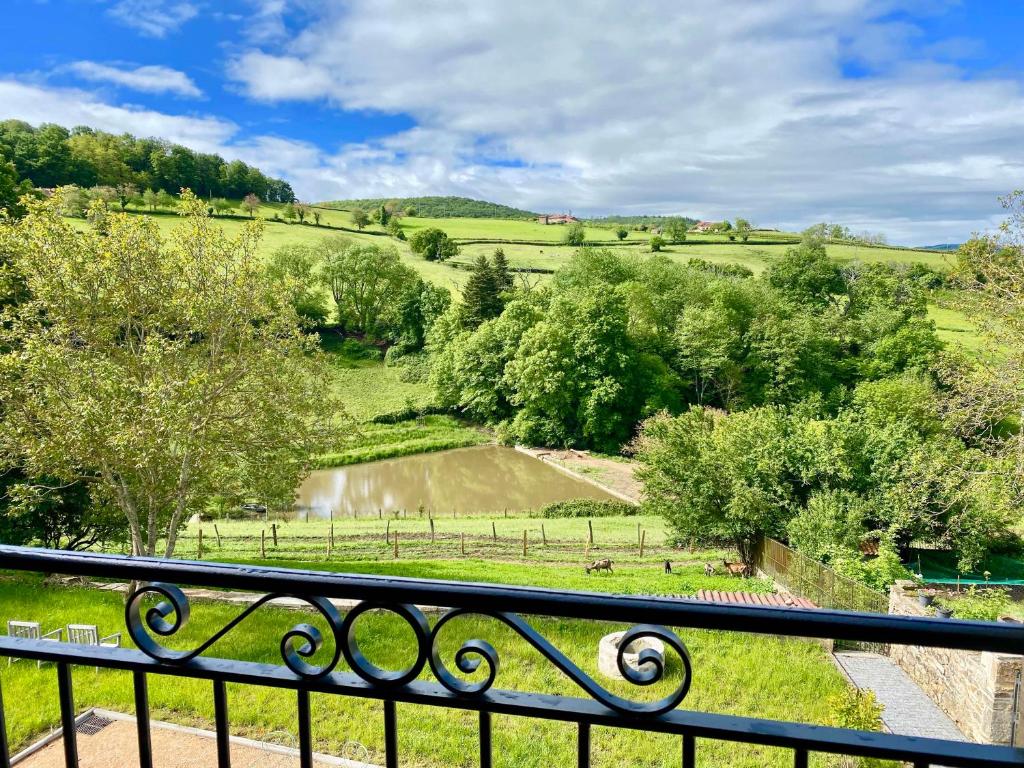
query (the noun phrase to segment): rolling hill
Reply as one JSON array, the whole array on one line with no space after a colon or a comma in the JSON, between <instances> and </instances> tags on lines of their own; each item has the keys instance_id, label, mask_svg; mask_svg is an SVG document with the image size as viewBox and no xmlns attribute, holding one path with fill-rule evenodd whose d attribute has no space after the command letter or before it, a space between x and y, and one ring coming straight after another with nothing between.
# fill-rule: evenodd
<instances>
[{"instance_id":1,"label":"rolling hill","mask_svg":"<svg viewBox=\"0 0 1024 768\"><path fill-rule=\"evenodd\" d=\"M390 203L401 209L411 207L416 208L416 216L428 218L474 218L497 219L533 219L537 217L536 213L491 202L452 196L426 196L424 197L354 199L322 202L318 204L324 207L346 210L361 208L368 210Z\"/></svg>"}]
</instances>

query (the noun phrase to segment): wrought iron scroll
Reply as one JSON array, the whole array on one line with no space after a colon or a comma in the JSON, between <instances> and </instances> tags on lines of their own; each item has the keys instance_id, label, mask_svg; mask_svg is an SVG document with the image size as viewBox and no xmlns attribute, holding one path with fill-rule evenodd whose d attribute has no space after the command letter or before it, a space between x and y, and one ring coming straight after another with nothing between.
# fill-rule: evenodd
<instances>
[{"instance_id":1,"label":"wrought iron scroll","mask_svg":"<svg viewBox=\"0 0 1024 768\"><path fill-rule=\"evenodd\" d=\"M322 632L310 623L297 623L280 640L282 660L293 673L305 678L321 678L336 669L342 655L355 674L372 686L398 688L416 679L428 663L435 677L448 690L460 696L482 696L493 686L499 669L499 656L492 643L474 638L462 644L453 656L456 670L466 676L473 675L484 663L488 669L483 679L472 681L458 676L442 661L439 637L443 628L453 619L467 614L494 618L512 629L592 698L621 713L636 715L658 715L673 710L688 693L692 678L692 664L686 646L674 632L662 626L641 623L627 630L619 641L616 662L623 679L637 686L650 686L665 679L666 661L663 654L648 647L639 651L635 668L625 660L626 652L635 641L655 637L680 658L683 678L673 692L654 702L638 702L616 695L599 684L516 613L455 609L446 611L432 627L423 612L414 605L360 602L343 617L327 598L278 593L263 595L212 636L193 650L174 650L163 645L153 637L171 637L186 625L190 617L189 599L179 587L164 583L149 583L133 592L126 607L127 631L140 650L152 658L168 664L185 664L201 655L263 605L281 597L301 600L320 613L334 634L334 652L328 663L318 666L308 662L324 647ZM395 614L408 624L416 638L416 656L405 669L389 670L376 666L362 653L356 635L356 623L362 615L375 609ZM143 600L154 595L162 598L161 602L142 613Z\"/></svg>"}]
</instances>

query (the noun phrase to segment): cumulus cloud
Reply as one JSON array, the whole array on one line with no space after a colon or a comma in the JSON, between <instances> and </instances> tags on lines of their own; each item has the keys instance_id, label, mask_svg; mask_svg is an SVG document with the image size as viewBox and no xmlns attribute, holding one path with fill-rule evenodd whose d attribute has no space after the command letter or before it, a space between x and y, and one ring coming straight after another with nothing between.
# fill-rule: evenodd
<instances>
[{"instance_id":1,"label":"cumulus cloud","mask_svg":"<svg viewBox=\"0 0 1024 768\"><path fill-rule=\"evenodd\" d=\"M176 31L184 24L198 15L198 8L190 2L169 0L165 2L153 2L153 0L118 0L108 11L109 15L120 23L134 29L144 36L162 38Z\"/></svg>"},{"instance_id":2,"label":"cumulus cloud","mask_svg":"<svg viewBox=\"0 0 1024 768\"><path fill-rule=\"evenodd\" d=\"M413 14L398 0L341 0L316 4L315 14L299 32L240 51L229 64L229 76L258 101L322 100L341 109L408 114L418 127L371 143L344 146L314 162L293 179L299 189L327 196L459 193L492 198L534 209L687 213L709 217L743 215L762 225L802 226L825 218L887 233L901 241L958 239L987 224L997 207L994 198L1012 187L1024 160L1024 94L1016 80L966 76L955 67L955 50L971 48L961 40L920 45L921 32L899 10L936 12L943 4L893 0L787 0L754 4L740 0L697 0L683 4L593 0L584 14L552 13L547 2L423 2ZM843 74L851 64L864 71L856 79Z\"/></svg>"},{"instance_id":3,"label":"cumulus cloud","mask_svg":"<svg viewBox=\"0 0 1024 768\"><path fill-rule=\"evenodd\" d=\"M218 152L225 147L238 130L234 123L217 118L170 115L158 111L123 105L112 105L85 91L75 89L57 88L25 83L9 79L0 79L0 104L4 105L4 117L20 119L33 124L52 122L69 127L84 125L115 133L130 132L140 136L164 138L204 152Z\"/></svg>"},{"instance_id":4,"label":"cumulus cloud","mask_svg":"<svg viewBox=\"0 0 1024 768\"><path fill-rule=\"evenodd\" d=\"M203 94L193 81L184 72L160 65L149 65L132 68L122 68L92 61L76 61L67 68L80 78L94 82L105 82L139 91L153 93L169 93L189 97L198 97Z\"/></svg>"}]
</instances>

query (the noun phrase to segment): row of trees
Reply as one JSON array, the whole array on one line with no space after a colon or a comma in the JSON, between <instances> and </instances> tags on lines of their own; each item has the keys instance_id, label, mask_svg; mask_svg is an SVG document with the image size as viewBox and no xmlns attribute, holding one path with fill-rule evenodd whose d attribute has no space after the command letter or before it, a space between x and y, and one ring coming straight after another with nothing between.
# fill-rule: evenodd
<instances>
[{"instance_id":1,"label":"row of trees","mask_svg":"<svg viewBox=\"0 0 1024 768\"><path fill-rule=\"evenodd\" d=\"M89 188L97 186L117 188L125 184L140 190L150 189L176 194L183 188L192 189L198 196L240 199L250 193L270 202L290 202L296 199L288 182L266 176L258 169L237 160L229 162L215 154L201 153L160 139L140 138L127 134L116 135L81 126L70 130L55 124L44 124L38 127L16 120L0 121L0 159L13 163L19 179L28 180L34 187L51 188L67 185Z\"/></svg>"}]
</instances>

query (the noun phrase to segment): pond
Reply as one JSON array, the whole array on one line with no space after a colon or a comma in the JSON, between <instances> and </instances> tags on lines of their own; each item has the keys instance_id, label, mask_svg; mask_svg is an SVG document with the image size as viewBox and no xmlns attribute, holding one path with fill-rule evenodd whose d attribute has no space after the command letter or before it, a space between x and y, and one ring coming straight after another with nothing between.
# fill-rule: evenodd
<instances>
[{"instance_id":1,"label":"pond","mask_svg":"<svg viewBox=\"0 0 1024 768\"><path fill-rule=\"evenodd\" d=\"M573 478L537 459L507 447L491 445L429 453L312 472L298 489L296 506L300 513L328 517L332 509L335 516L368 515L377 511L416 510L421 506L437 514L463 514L534 509L552 502L576 498L614 500L613 496L590 483Z\"/></svg>"}]
</instances>

